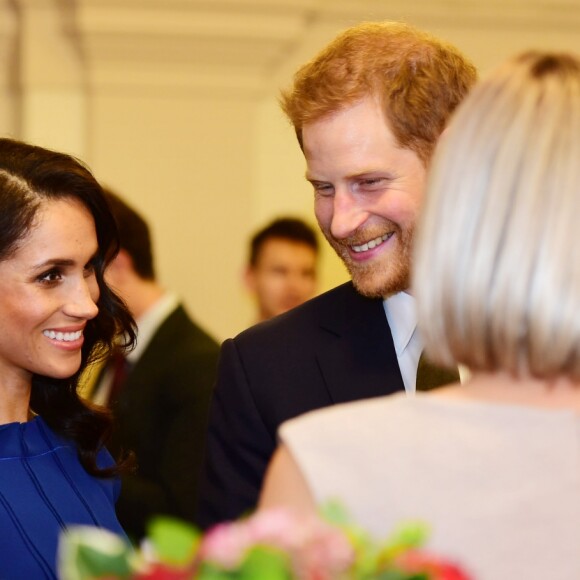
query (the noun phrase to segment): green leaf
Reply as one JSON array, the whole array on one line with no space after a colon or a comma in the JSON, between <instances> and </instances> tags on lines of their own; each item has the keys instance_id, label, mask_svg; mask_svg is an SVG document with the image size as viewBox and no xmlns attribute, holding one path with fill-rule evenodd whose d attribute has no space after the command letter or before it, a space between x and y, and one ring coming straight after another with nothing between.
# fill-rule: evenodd
<instances>
[{"instance_id":1,"label":"green leaf","mask_svg":"<svg viewBox=\"0 0 580 580\"><path fill-rule=\"evenodd\" d=\"M237 569L232 571L226 570L220 568L216 565L210 562L204 562L201 567L198 577L204 580L230 580L239 579L240 575L237 571Z\"/></svg>"},{"instance_id":2,"label":"green leaf","mask_svg":"<svg viewBox=\"0 0 580 580\"><path fill-rule=\"evenodd\" d=\"M425 544L430 534L429 528L425 523L417 521L407 521L409 522L404 522L397 526L393 532L389 537L387 541L389 545L395 546L403 549L418 548Z\"/></svg>"},{"instance_id":3,"label":"green leaf","mask_svg":"<svg viewBox=\"0 0 580 580\"><path fill-rule=\"evenodd\" d=\"M329 500L320 508L320 513L323 518L331 524L336 525L341 527L351 525L352 521L343 505L337 500Z\"/></svg>"},{"instance_id":4,"label":"green leaf","mask_svg":"<svg viewBox=\"0 0 580 580\"><path fill-rule=\"evenodd\" d=\"M287 555L280 551L266 547L258 546L250 550L243 563L240 570L240 580L291 580L292 576L289 559Z\"/></svg>"},{"instance_id":5,"label":"green leaf","mask_svg":"<svg viewBox=\"0 0 580 580\"><path fill-rule=\"evenodd\" d=\"M79 526L70 528L66 533L61 536L58 555L58 567L60 580L82 580L108 576L113 576L119 578L129 578L132 572L131 559L134 555L133 548L121 538L109 531L97 528Z\"/></svg>"},{"instance_id":6,"label":"green leaf","mask_svg":"<svg viewBox=\"0 0 580 580\"><path fill-rule=\"evenodd\" d=\"M122 578L129 577L132 571L126 553L115 555L105 554L90 546L80 546L77 552L77 563L79 572L85 575L89 578L96 578L104 576L117 576Z\"/></svg>"},{"instance_id":7,"label":"green leaf","mask_svg":"<svg viewBox=\"0 0 580 580\"><path fill-rule=\"evenodd\" d=\"M376 575L372 576L372 580L429 580L428 577L423 574L411 574L397 570L389 570L380 573Z\"/></svg>"},{"instance_id":8,"label":"green leaf","mask_svg":"<svg viewBox=\"0 0 580 580\"><path fill-rule=\"evenodd\" d=\"M178 519L167 517L159 517L153 519L148 526L148 536L160 560L169 564L184 565L191 561L197 550L199 545L201 534L192 526Z\"/></svg>"}]
</instances>

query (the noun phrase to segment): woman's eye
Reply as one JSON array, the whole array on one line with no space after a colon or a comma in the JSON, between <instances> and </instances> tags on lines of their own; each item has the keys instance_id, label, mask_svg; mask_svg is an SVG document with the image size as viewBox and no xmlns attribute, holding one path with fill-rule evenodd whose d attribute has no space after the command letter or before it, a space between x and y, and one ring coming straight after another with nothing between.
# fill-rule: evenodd
<instances>
[{"instance_id":1,"label":"woman's eye","mask_svg":"<svg viewBox=\"0 0 580 580\"><path fill-rule=\"evenodd\" d=\"M42 274L38 278L38 280L43 283L47 283L49 284L60 281L62 279L62 275L60 271L55 269L52 269Z\"/></svg>"}]
</instances>

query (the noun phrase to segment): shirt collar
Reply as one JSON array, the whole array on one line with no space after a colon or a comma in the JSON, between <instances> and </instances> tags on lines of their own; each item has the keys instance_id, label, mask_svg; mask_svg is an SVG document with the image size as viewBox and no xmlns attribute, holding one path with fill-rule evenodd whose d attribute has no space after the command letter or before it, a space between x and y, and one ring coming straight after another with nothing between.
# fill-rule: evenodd
<instances>
[{"instance_id":1,"label":"shirt collar","mask_svg":"<svg viewBox=\"0 0 580 580\"><path fill-rule=\"evenodd\" d=\"M400 356L409 343L416 329L417 325L416 303L414 298L406 292L400 292L389 297L383 301L384 310L389 324L397 356Z\"/></svg>"},{"instance_id":2,"label":"shirt collar","mask_svg":"<svg viewBox=\"0 0 580 580\"><path fill-rule=\"evenodd\" d=\"M176 295L168 291L150 308L136 321L137 325L137 339L135 348L127 354L127 360L133 364L137 362L155 333L164 320L175 310L178 305L178 299Z\"/></svg>"}]
</instances>

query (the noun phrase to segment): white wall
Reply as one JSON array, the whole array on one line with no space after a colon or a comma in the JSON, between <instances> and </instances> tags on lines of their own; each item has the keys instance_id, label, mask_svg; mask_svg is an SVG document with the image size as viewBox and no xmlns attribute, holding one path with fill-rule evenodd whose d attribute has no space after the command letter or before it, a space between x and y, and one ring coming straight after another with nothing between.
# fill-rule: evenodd
<instances>
[{"instance_id":1,"label":"white wall","mask_svg":"<svg viewBox=\"0 0 580 580\"><path fill-rule=\"evenodd\" d=\"M91 100L91 165L97 176L141 211L153 229L158 276L161 281L184 298L192 315L221 339L241 330L251 318L250 303L243 300L239 270L244 257L244 240L255 213L252 183L256 105L252 101L224 96L204 96L186 92L170 94L144 93L113 94L97 90Z\"/></svg>"},{"instance_id":2,"label":"white wall","mask_svg":"<svg viewBox=\"0 0 580 580\"><path fill-rule=\"evenodd\" d=\"M263 26L255 25L256 43L248 37L249 24L258 22L255 14L237 31L235 14L225 21L226 4L221 2L220 28L215 34L201 26L179 26L179 35L160 36L155 14L139 19L131 17L141 10L135 2L100 3L88 0L0 0L0 131L83 156L98 177L142 211L153 229L160 281L180 294L194 317L221 340L238 332L252 321L251 305L240 282L247 242L252 230L278 214L291 213L313 221L311 192L303 177L305 166L294 135L277 106L278 90L290 83L292 72L347 24L367 18L403 18L457 44L484 71L515 52L532 47L580 50L578 0L549 9L549 3L514 0L498 2L410 2L358 0L310 4L307 0L296 3L283 0L262 3ZM342 265L329 249L324 250L320 291L348 279ZM196 19L194 2L165 3L152 1L146 6L162 11L178 5L182 11L163 21L170 28L187 16ZM280 45L275 44L277 34L270 23L280 26ZM123 4L123 21L115 11L117 3ZM222 64L200 63L202 56ZM207 8L203 22L214 22ZM260 3L239 1L255 9ZM324 6L333 13L316 12ZM266 59L268 48L277 49ZM159 54L167 47L166 60ZM189 40L191 30L198 36Z\"/></svg>"}]
</instances>

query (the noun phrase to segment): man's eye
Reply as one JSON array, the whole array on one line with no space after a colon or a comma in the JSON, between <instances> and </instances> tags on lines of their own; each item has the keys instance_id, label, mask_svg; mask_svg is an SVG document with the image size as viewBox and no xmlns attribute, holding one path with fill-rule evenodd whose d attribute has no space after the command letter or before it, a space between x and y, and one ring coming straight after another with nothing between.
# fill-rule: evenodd
<instances>
[{"instance_id":1,"label":"man's eye","mask_svg":"<svg viewBox=\"0 0 580 580\"><path fill-rule=\"evenodd\" d=\"M334 193L334 189L332 185L328 184L320 183L321 184L316 183L312 183L316 194L323 196L329 196L333 194Z\"/></svg>"},{"instance_id":2,"label":"man's eye","mask_svg":"<svg viewBox=\"0 0 580 580\"><path fill-rule=\"evenodd\" d=\"M359 186L365 189L370 189L377 188L381 187L385 185L386 181L383 177L378 177L376 178L372 178L364 179L359 182Z\"/></svg>"}]
</instances>

